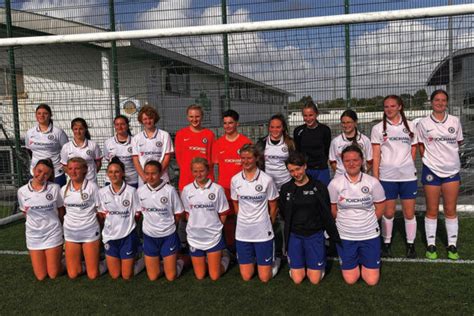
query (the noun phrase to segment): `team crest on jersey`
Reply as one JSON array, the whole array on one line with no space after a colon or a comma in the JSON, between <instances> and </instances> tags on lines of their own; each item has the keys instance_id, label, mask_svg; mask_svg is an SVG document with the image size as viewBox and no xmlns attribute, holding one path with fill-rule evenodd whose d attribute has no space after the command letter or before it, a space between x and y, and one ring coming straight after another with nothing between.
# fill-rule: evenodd
<instances>
[{"instance_id":1,"label":"team crest on jersey","mask_svg":"<svg viewBox=\"0 0 474 316\"><path fill-rule=\"evenodd\" d=\"M260 185L256 185L255 188L256 191L261 192L263 191L263 186L259 184Z\"/></svg>"},{"instance_id":2,"label":"team crest on jersey","mask_svg":"<svg viewBox=\"0 0 474 316\"><path fill-rule=\"evenodd\" d=\"M48 137L48 140L54 140L54 135L48 135L47 139Z\"/></svg>"},{"instance_id":3,"label":"team crest on jersey","mask_svg":"<svg viewBox=\"0 0 474 316\"><path fill-rule=\"evenodd\" d=\"M449 127L448 130L448 132L452 134L455 133L455 128L451 127Z\"/></svg>"},{"instance_id":4,"label":"team crest on jersey","mask_svg":"<svg viewBox=\"0 0 474 316\"><path fill-rule=\"evenodd\" d=\"M429 182L433 181L434 179L433 175L429 174L426 176L426 180Z\"/></svg>"},{"instance_id":5,"label":"team crest on jersey","mask_svg":"<svg viewBox=\"0 0 474 316\"><path fill-rule=\"evenodd\" d=\"M87 193L82 193L81 196L82 200L87 200L89 196Z\"/></svg>"},{"instance_id":6,"label":"team crest on jersey","mask_svg":"<svg viewBox=\"0 0 474 316\"><path fill-rule=\"evenodd\" d=\"M53 200L53 195L50 193L49 192L46 196L46 199L50 201Z\"/></svg>"},{"instance_id":7,"label":"team crest on jersey","mask_svg":"<svg viewBox=\"0 0 474 316\"><path fill-rule=\"evenodd\" d=\"M403 128L403 132L407 134L409 134L409 132L407 128Z\"/></svg>"},{"instance_id":8,"label":"team crest on jersey","mask_svg":"<svg viewBox=\"0 0 474 316\"><path fill-rule=\"evenodd\" d=\"M283 147L281 148L282 152L287 153L288 152L288 148L287 147Z\"/></svg>"},{"instance_id":9,"label":"team crest on jersey","mask_svg":"<svg viewBox=\"0 0 474 316\"><path fill-rule=\"evenodd\" d=\"M208 142L207 138L203 138L202 141L202 143L207 144Z\"/></svg>"},{"instance_id":10,"label":"team crest on jersey","mask_svg":"<svg viewBox=\"0 0 474 316\"><path fill-rule=\"evenodd\" d=\"M128 147L127 149L128 153L132 153L132 147Z\"/></svg>"},{"instance_id":11,"label":"team crest on jersey","mask_svg":"<svg viewBox=\"0 0 474 316\"><path fill-rule=\"evenodd\" d=\"M210 193L208 196L209 200L215 200L216 196L214 193Z\"/></svg>"},{"instance_id":12,"label":"team crest on jersey","mask_svg":"<svg viewBox=\"0 0 474 316\"><path fill-rule=\"evenodd\" d=\"M156 144L157 147L162 147L163 145L164 144L160 141L157 141Z\"/></svg>"},{"instance_id":13,"label":"team crest on jersey","mask_svg":"<svg viewBox=\"0 0 474 316\"><path fill-rule=\"evenodd\" d=\"M130 206L130 201L128 200L123 200L122 203L123 206L126 207Z\"/></svg>"},{"instance_id":14,"label":"team crest on jersey","mask_svg":"<svg viewBox=\"0 0 474 316\"><path fill-rule=\"evenodd\" d=\"M367 186L363 186L361 189L361 192L365 194L367 194L369 192L369 188Z\"/></svg>"},{"instance_id":15,"label":"team crest on jersey","mask_svg":"<svg viewBox=\"0 0 474 316\"><path fill-rule=\"evenodd\" d=\"M237 154L240 155L240 149L237 149Z\"/></svg>"},{"instance_id":16,"label":"team crest on jersey","mask_svg":"<svg viewBox=\"0 0 474 316\"><path fill-rule=\"evenodd\" d=\"M166 204L168 202L168 198L166 197L162 197L160 200L160 201L162 204Z\"/></svg>"},{"instance_id":17,"label":"team crest on jersey","mask_svg":"<svg viewBox=\"0 0 474 316\"><path fill-rule=\"evenodd\" d=\"M86 153L89 157L90 156L92 155L92 151L91 150L87 150Z\"/></svg>"}]
</instances>

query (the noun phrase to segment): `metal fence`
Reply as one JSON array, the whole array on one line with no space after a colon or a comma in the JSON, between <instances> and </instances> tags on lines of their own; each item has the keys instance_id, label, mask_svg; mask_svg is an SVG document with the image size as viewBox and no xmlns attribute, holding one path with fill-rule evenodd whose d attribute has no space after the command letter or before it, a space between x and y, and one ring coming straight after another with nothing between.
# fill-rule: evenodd
<instances>
[{"instance_id":1,"label":"metal fence","mask_svg":"<svg viewBox=\"0 0 474 316\"><path fill-rule=\"evenodd\" d=\"M255 138L265 133L265 122L276 112L289 113L290 126L298 116L293 114L309 96L326 112L351 106L370 119L360 124L362 131L369 135L371 124L380 118L381 100L385 94L399 94L404 99L408 110L428 110L427 96L436 88L446 88L450 94L450 112L462 117L468 149L473 145L474 84L474 15L459 16L404 20L254 32L143 39L124 39L113 42L97 42L8 47L0 47L0 117L5 135L0 134L0 209L7 213L14 209L16 188L24 181L27 170L14 147L23 141L24 133L35 124L34 109L40 102L48 103L53 109L55 123L71 136L70 120L79 116L85 118L90 126L93 139L100 144L113 134L112 118L119 112L129 116L133 133L139 132L140 127L133 109L148 104L155 106L162 117L159 126L172 133L186 125L185 108L192 103L200 104L205 109L205 125L219 131L222 111L230 107L239 111L244 132ZM0 15L1 37L22 37L76 34L119 30L137 30L264 21L431 7L435 6L468 4L472 1L436 0L388 1L384 0L292 1L245 0L161 1L89 0L39 1L1 1ZM468 204L472 204L472 166L466 167L462 190ZM339 132L338 116L331 118L322 114L321 121L330 125L335 136ZM14 68L17 80L11 79Z\"/></svg>"}]
</instances>

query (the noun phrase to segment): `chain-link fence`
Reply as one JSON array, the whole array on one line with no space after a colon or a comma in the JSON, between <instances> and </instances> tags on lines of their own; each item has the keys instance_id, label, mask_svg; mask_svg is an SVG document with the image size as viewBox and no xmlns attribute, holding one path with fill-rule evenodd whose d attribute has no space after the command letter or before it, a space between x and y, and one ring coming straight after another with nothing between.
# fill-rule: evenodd
<instances>
[{"instance_id":1,"label":"chain-link fence","mask_svg":"<svg viewBox=\"0 0 474 316\"><path fill-rule=\"evenodd\" d=\"M23 143L26 130L35 125L34 110L40 102L52 106L54 123L72 136L70 120L82 116L89 124L93 140L102 145L113 133L112 119L118 111L130 117L133 133L140 131L135 110L146 104L155 106L161 115L159 127L173 133L186 125L185 110L189 104L201 104L205 112L205 125L218 131L222 112L229 107L240 112L244 132L255 139L265 133L265 123L271 115L277 112L289 113L290 126L298 122L298 110L310 96L322 109L321 121L330 125L334 136L339 133L338 114L337 109L353 107L360 113L362 131L369 135L371 125L380 118L383 95L397 94L403 97L408 111L417 111L413 118L426 115L429 105L428 96L435 88L446 88L450 94L450 112L463 118L466 142L463 161L463 194L466 204L472 204L471 156L473 144L474 86L474 51L473 14L438 17L253 32L144 39L122 39L115 42L97 42L17 46L11 49L0 47L0 117L4 132L0 134L0 207L5 206L5 214L11 211L17 187L25 179L18 179L18 169L27 175L27 167L14 151L15 142ZM360 0L318 1L215 0L193 1L188 0L162 1L47 0L43 1L1 1L5 9L0 10L1 37L23 37L169 28L265 21L432 7L436 6L468 4L472 1L413 1ZM12 81L11 70L15 68L16 80ZM99 179L103 184L103 171Z\"/></svg>"}]
</instances>

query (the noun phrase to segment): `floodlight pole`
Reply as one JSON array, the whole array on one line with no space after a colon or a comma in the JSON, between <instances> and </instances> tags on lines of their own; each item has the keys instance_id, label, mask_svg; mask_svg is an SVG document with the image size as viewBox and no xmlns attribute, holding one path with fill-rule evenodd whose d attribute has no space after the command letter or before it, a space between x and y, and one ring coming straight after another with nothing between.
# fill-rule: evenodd
<instances>
[{"instance_id":1,"label":"floodlight pole","mask_svg":"<svg viewBox=\"0 0 474 316\"><path fill-rule=\"evenodd\" d=\"M8 48L10 79L13 117L14 127L15 147L15 151L13 154L15 170L17 175L16 183L19 188L22 184L23 176L23 170L21 165L21 161L20 157L21 153L20 134L19 117L18 102L17 91L16 70L14 49L13 45ZM5 5L6 25L7 37L9 38L13 37L12 30L11 5L11 0L6 0Z\"/></svg>"},{"instance_id":2,"label":"floodlight pole","mask_svg":"<svg viewBox=\"0 0 474 316\"><path fill-rule=\"evenodd\" d=\"M346 88L346 106L348 109L351 105L351 66L350 43L350 27L349 23L344 25L345 35L345 66ZM344 0L344 13L349 15L350 11L350 0Z\"/></svg>"},{"instance_id":3,"label":"floodlight pole","mask_svg":"<svg viewBox=\"0 0 474 316\"><path fill-rule=\"evenodd\" d=\"M118 64L117 51L116 42L114 39L111 43L111 62L112 72L113 90L115 110L115 114L116 116L120 114L120 96L119 89L118 68ZM109 0L109 16L110 32L116 32L115 23L115 17L114 0Z\"/></svg>"},{"instance_id":4,"label":"floodlight pole","mask_svg":"<svg viewBox=\"0 0 474 316\"><path fill-rule=\"evenodd\" d=\"M230 87L229 64L228 41L228 34L224 32L223 37L223 51L224 73L224 78L225 100L225 108L230 110ZM227 0L221 0L222 24L227 24Z\"/></svg>"}]
</instances>

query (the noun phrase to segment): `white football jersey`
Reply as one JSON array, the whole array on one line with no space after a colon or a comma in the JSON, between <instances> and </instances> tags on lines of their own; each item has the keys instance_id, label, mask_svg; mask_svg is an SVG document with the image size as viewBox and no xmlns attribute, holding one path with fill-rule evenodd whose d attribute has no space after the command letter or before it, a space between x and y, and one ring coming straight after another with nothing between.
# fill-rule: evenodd
<instances>
[{"instance_id":1,"label":"white football jersey","mask_svg":"<svg viewBox=\"0 0 474 316\"><path fill-rule=\"evenodd\" d=\"M352 144L353 142L347 139L343 132L331 141L329 153L329 160L332 162L336 162L336 167L335 176L343 175L346 171L343 165L341 154L344 149ZM365 135L358 132L357 135L357 143L362 151L366 162L372 160L372 147L370 139ZM367 164L365 162L365 168L367 168Z\"/></svg>"},{"instance_id":2,"label":"white football jersey","mask_svg":"<svg viewBox=\"0 0 474 316\"><path fill-rule=\"evenodd\" d=\"M75 190L72 184L67 184L61 188L61 195L63 199L66 212L63 225L64 227L64 236L66 241L75 242L89 242L97 240L100 238L100 230L99 223L97 219L97 210L100 204L99 197L99 189L96 183L85 179L80 190Z\"/></svg>"},{"instance_id":3,"label":"white football jersey","mask_svg":"<svg viewBox=\"0 0 474 316\"><path fill-rule=\"evenodd\" d=\"M102 159L102 153L98 145L94 142L86 139L81 147L79 146L72 140L64 145L61 151L61 162L65 167L69 159L75 157L79 157L84 159L87 163L88 169L86 179L90 181L97 182L97 167L95 162Z\"/></svg>"},{"instance_id":4,"label":"white football jersey","mask_svg":"<svg viewBox=\"0 0 474 316\"><path fill-rule=\"evenodd\" d=\"M33 175L33 168L39 160L48 158L52 160L55 171L55 178L63 174L64 174L63 168L60 157L61 149L69 140L65 132L61 129L50 124L47 131L43 132L40 130L39 125L28 130L25 137L25 145L32 153L30 172Z\"/></svg>"},{"instance_id":5,"label":"white football jersey","mask_svg":"<svg viewBox=\"0 0 474 316\"><path fill-rule=\"evenodd\" d=\"M254 178L250 181L245 178L244 171L240 172L233 177L231 181L231 196L232 200L238 201L239 207L237 216L236 233L236 240L250 242L261 242L270 240L274 238L273 230L269 212L268 202L277 199L279 195L276 186L271 177L258 169Z\"/></svg>"},{"instance_id":6,"label":"white football jersey","mask_svg":"<svg viewBox=\"0 0 474 316\"><path fill-rule=\"evenodd\" d=\"M385 194L383 188L380 183L376 178L361 172L358 182L351 182L346 173L342 176L335 178L331 181L328 187L331 203L337 205L337 210L336 225L341 238L347 240L367 240L379 236L379 227L376 216L374 203L383 202L385 199Z\"/></svg>"},{"instance_id":7,"label":"white football jersey","mask_svg":"<svg viewBox=\"0 0 474 316\"><path fill-rule=\"evenodd\" d=\"M265 150L264 154L265 162L265 173L271 176L278 190L280 190L281 186L291 180L290 174L285 164L286 158L287 160L289 156L289 152L288 147L284 141L283 137L281 138L279 143L275 145L271 142L269 135L266 140Z\"/></svg>"},{"instance_id":8,"label":"white football jersey","mask_svg":"<svg viewBox=\"0 0 474 316\"><path fill-rule=\"evenodd\" d=\"M138 195L143 216L143 233L150 237L165 237L170 235L176 231L175 218L175 214L179 214L184 212L183 206L175 188L164 181L155 188L153 188L148 184L139 187L138 191Z\"/></svg>"},{"instance_id":9,"label":"white football jersey","mask_svg":"<svg viewBox=\"0 0 474 316\"><path fill-rule=\"evenodd\" d=\"M99 193L100 205L99 212L106 214L104 225L102 232L102 237L104 244L111 240L117 240L126 237L135 229L136 225L135 217L136 213L140 211L140 207L138 201L138 197L135 188L129 185L124 182L121 188L117 193L113 191L112 185L109 185L100 189Z\"/></svg>"},{"instance_id":10,"label":"white football jersey","mask_svg":"<svg viewBox=\"0 0 474 316\"><path fill-rule=\"evenodd\" d=\"M125 167L125 179L128 184L138 184L138 174L133 163L132 155L132 151L133 153L131 141L133 137L129 136L127 141L123 143L119 142L116 136L114 136L106 140L104 144L104 156L105 160L109 162L114 157L118 157ZM107 182L110 182L108 178L107 176Z\"/></svg>"},{"instance_id":11,"label":"white football jersey","mask_svg":"<svg viewBox=\"0 0 474 316\"><path fill-rule=\"evenodd\" d=\"M417 130L419 138L419 142L423 144L425 148L424 155L422 159L423 163L438 176L444 178L452 176L456 174L460 171L459 146L458 142L463 141L463 136L462 127L458 118L447 113L442 121L437 120L431 115L422 119L417 126Z\"/></svg>"},{"instance_id":12,"label":"white football jersey","mask_svg":"<svg viewBox=\"0 0 474 316\"><path fill-rule=\"evenodd\" d=\"M151 160L155 160L161 163L166 155L174 152L172 140L168 132L157 128L153 136L148 138L145 131L139 133L132 138L132 156L138 156L139 158L140 165L144 168L146 162ZM166 169L162 174L161 178L166 182L169 182L169 177L168 172ZM143 185L143 181L139 178L139 186Z\"/></svg>"},{"instance_id":13,"label":"white football jersey","mask_svg":"<svg viewBox=\"0 0 474 316\"><path fill-rule=\"evenodd\" d=\"M62 227L58 215L58 208L63 206L63 202L61 197L59 185L50 182L46 183L40 191L34 191L30 182L18 189L18 197L19 209L24 212L26 217L25 230L27 248L30 250L39 250L53 248L63 244L63 234Z\"/></svg>"},{"instance_id":14,"label":"white football jersey","mask_svg":"<svg viewBox=\"0 0 474 316\"><path fill-rule=\"evenodd\" d=\"M380 151L381 151L379 176L380 180L397 182L402 181L410 181L417 180L415 164L412 157L411 152L412 146L417 144L418 142L415 129L412 123L408 120L408 126L415 136L410 139L409 132L405 127L401 119L399 124L392 124L387 118L386 131L385 135L383 132L383 122L378 123L372 128L371 137L371 143L380 145Z\"/></svg>"},{"instance_id":15,"label":"white football jersey","mask_svg":"<svg viewBox=\"0 0 474 316\"><path fill-rule=\"evenodd\" d=\"M210 180L202 189L196 182L186 185L181 193L181 199L183 203L184 209L189 215L188 222L186 228L187 236L187 240L190 246L200 250L207 250L217 245L222 237L222 230L223 226L218 215L229 210L229 205L225 195L224 189L219 185Z\"/></svg>"}]
</instances>

